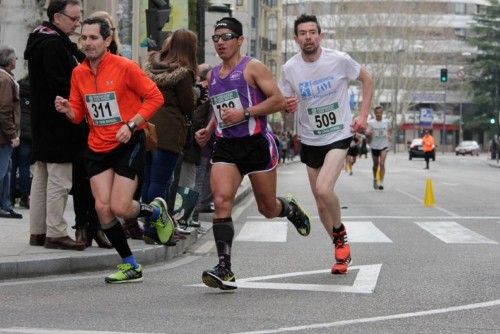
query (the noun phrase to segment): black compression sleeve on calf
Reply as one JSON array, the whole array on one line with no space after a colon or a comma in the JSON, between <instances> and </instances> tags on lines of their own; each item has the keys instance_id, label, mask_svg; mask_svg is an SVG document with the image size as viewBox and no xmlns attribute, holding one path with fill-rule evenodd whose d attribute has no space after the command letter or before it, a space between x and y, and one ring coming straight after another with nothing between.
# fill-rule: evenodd
<instances>
[{"instance_id":1,"label":"black compression sleeve on calf","mask_svg":"<svg viewBox=\"0 0 500 334\"><path fill-rule=\"evenodd\" d=\"M213 218L213 232L220 264L223 264L230 267L230 260L232 243L234 236L234 227L231 216L227 218Z\"/></svg>"},{"instance_id":2,"label":"black compression sleeve on calf","mask_svg":"<svg viewBox=\"0 0 500 334\"><path fill-rule=\"evenodd\" d=\"M278 216L281 217L287 217L292 213L293 209L292 207L286 199L282 197L277 197L277 199L281 202L282 206L281 212L280 212Z\"/></svg>"},{"instance_id":3,"label":"black compression sleeve on calf","mask_svg":"<svg viewBox=\"0 0 500 334\"><path fill-rule=\"evenodd\" d=\"M153 213L154 208L152 205L144 203L139 202L139 210L138 217L150 217Z\"/></svg>"},{"instance_id":4,"label":"black compression sleeve on calf","mask_svg":"<svg viewBox=\"0 0 500 334\"><path fill-rule=\"evenodd\" d=\"M129 247L124 231L120 222L115 218L110 224L101 225L102 229L105 234L120 256L121 258L125 258L133 254L132 253Z\"/></svg>"}]
</instances>

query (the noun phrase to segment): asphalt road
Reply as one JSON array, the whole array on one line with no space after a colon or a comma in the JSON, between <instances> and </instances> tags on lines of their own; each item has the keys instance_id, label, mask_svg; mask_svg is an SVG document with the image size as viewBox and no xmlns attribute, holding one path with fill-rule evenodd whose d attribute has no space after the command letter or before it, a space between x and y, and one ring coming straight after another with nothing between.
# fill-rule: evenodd
<instances>
[{"instance_id":1,"label":"asphalt road","mask_svg":"<svg viewBox=\"0 0 500 334\"><path fill-rule=\"evenodd\" d=\"M145 267L145 281L139 284L105 285L102 279L108 272L48 277L41 279L6 281L0 282L0 333L243 333L278 333L285 332L320 333L500 333L500 169L487 166L485 157L460 157L439 155L429 171L423 169L424 161L420 159L408 160L407 155L390 153L384 191L372 189L371 159L361 159L354 165L354 176L343 173L336 189L341 199L343 220L348 228L354 263L347 276L333 276L328 272L332 261L332 247L320 223L302 163L293 163L279 169L279 193L294 192L313 217L312 233L306 238L299 236L291 224L282 219L267 220L259 215L252 196L240 204L234 212L236 239L233 245L233 268L240 288L232 292L224 292L201 285L201 272L215 264L216 256L212 235L208 233L184 256L160 265ZM431 184L436 206L424 207L423 202L428 178Z\"/></svg>"}]
</instances>

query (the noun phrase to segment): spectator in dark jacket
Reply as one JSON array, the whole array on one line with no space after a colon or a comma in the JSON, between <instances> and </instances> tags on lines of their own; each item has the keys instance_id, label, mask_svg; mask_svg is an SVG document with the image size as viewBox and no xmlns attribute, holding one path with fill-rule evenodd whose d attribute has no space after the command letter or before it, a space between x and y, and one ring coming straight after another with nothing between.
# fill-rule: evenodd
<instances>
[{"instance_id":1,"label":"spectator in dark jacket","mask_svg":"<svg viewBox=\"0 0 500 334\"><path fill-rule=\"evenodd\" d=\"M22 218L21 214L17 213L13 210L13 206L10 200L10 179L11 157L13 149L20 145L20 114L19 91L19 86L14 79L12 71L15 69L17 58L15 54L15 50L10 46L2 45L0 47L0 217L7 218Z\"/></svg>"},{"instance_id":2,"label":"spectator in dark jacket","mask_svg":"<svg viewBox=\"0 0 500 334\"><path fill-rule=\"evenodd\" d=\"M13 205L16 201L16 198L20 197L19 207L29 208L29 197L31 182L30 170L31 160L31 150L32 142L31 129L30 92L29 79L27 76L18 81L20 89L20 98L21 118L20 129L21 127L20 141L20 145L13 150L12 157L11 186L11 201Z\"/></svg>"},{"instance_id":3,"label":"spectator in dark jacket","mask_svg":"<svg viewBox=\"0 0 500 334\"><path fill-rule=\"evenodd\" d=\"M165 41L160 51L150 54L149 60L145 67L145 71L148 75L157 85L163 94L165 102L163 106L149 121L156 126L158 137L158 147L147 154L142 193L143 202L156 197L168 198L168 190L170 186L172 174L178 159L182 152L185 145L188 130L187 121L191 119L195 105L195 99L193 89L197 72L196 51L197 39L195 34L187 29L180 29L173 32L171 36ZM148 243L154 243L158 241L154 232L146 220L144 232L144 240ZM168 211L173 212L171 206Z\"/></svg>"},{"instance_id":4,"label":"spectator in dark jacket","mask_svg":"<svg viewBox=\"0 0 500 334\"><path fill-rule=\"evenodd\" d=\"M80 25L81 15L81 7L78 0L51 0L47 10L49 22L45 21L29 35L25 54L28 64L31 89L31 116L33 147L32 152L35 165L30 198L30 244L50 248L77 250L84 250L85 244L76 242L68 236L67 223L63 216L70 189L72 185L72 163L75 157L75 148L81 140L82 132L77 125L70 123L65 116L55 110L54 101L56 96L69 97L71 72L84 57L84 56L69 38Z\"/></svg>"}]
</instances>

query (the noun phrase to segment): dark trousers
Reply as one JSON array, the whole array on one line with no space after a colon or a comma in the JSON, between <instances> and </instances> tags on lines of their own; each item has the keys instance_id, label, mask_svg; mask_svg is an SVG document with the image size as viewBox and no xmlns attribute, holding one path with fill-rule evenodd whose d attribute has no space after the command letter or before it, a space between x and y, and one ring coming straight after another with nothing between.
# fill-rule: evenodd
<instances>
[{"instance_id":1,"label":"dark trousers","mask_svg":"<svg viewBox=\"0 0 500 334\"><path fill-rule=\"evenodd\" d=\"M31 186L30 160L31 152L31 142L21 142L21 144L13 150L11 158L12 159L11 180L11 189L10 193L12 198L19 197L27 199L29 195ZM19 178L16 176L19 175Z\"/></svg>"},{"instance_id":2,"label":"dark trousers","mask_svg":"<svg viewBox=\"0 0 500 334\"><path fill-rule=\"evenodd\" d=\"M429 162L432 157L432 151L427 151L429 152L424 152L424 157L426 164L426 168L430 167L429 166Z\"/></svg>"},{"instance_id":3,"label":"dark trousers","mask_svg":"<svg viewBox=\"0 0 500 334\"><path fill-rule=\"evenodd\" d=\"M87 228L91 230L96 230L100 229L100 223L95 208L95 201L91 191L90 180L87 174L85 162L84 151L81 151L73 163L72 176L73 180L71 192L70 192L73 196L74 209L75 215L75 228L80 229Z\"/></svg>"}]
</instances>

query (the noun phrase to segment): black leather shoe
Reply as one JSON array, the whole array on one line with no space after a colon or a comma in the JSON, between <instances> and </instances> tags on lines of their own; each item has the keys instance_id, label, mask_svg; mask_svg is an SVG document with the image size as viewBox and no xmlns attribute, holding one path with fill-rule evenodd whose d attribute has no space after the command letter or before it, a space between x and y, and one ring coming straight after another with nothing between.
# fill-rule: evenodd
<instances>
[{"instance_id":1,"label":"black leather shoe","mask_svg":"<svg viewBox=\"0 0 500 334\"><path fill-rule=\"evenodd\" d=\"M0 217L5 218L11 218L18 219L22 219L22 214L20 214L16 212L12 209L8 210L0 210Z\"/></svg>"},{"instance_id":2,"label":"black leather shoe","mask_svg":"<svg viewBox=\"0 0 500 334\"><path fill-rule=\"evenodd\" d=\"M46 237L44 246L45 248L54 249L75 250L81 251L85 249L87 245L80 243L76 242L68 236L63 237L55 238L50 237Z\"/></svg>"}]
</instances>

